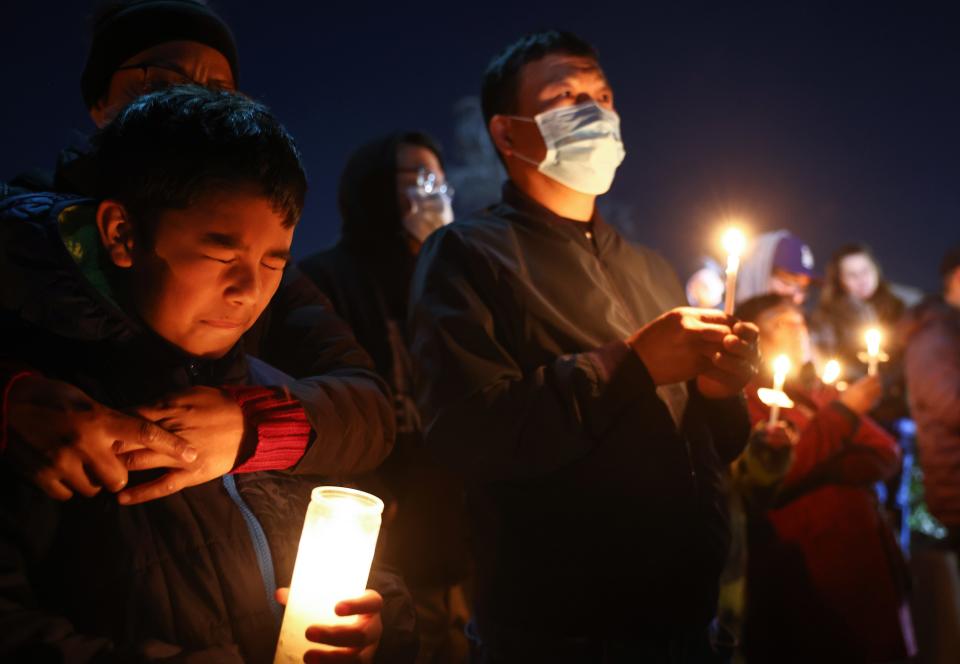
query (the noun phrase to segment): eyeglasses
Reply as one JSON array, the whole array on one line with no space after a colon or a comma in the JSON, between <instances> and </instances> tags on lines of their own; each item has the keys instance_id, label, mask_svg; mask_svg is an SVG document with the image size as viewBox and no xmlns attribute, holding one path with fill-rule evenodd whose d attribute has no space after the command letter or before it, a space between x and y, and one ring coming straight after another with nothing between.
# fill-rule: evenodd
<instances>
[{"instance_id":1,"label":"eyeglasses","mask_svg":"<svg viewBox=\"0 0 960 664\"><path fill-rule=\"evenodd\" d=\"M235 88L232 82L220 80L210 80L205 83L195 80L181 70L163 65L146 63L118 67L115 72L126 71L139 71L141 76L138 82L140 87L140 94L146 94L179 85L198 85L212 90L219 91L236 92Z\"/></svg>"},{"instance_id":2,"label":"eyeglasses","mask_svg":"<svg viewBox=\"0 0 960 664\"><path fill-rule=\"evenodd\" d=\"M446 195L452 199L454 195L454 188L445 181L440 182L437 174L424 167L416 169L400 169L397 173L416 173L417 177L416 183L416 187L423 195L427 196Z\"/></svg>"}]
</instances>

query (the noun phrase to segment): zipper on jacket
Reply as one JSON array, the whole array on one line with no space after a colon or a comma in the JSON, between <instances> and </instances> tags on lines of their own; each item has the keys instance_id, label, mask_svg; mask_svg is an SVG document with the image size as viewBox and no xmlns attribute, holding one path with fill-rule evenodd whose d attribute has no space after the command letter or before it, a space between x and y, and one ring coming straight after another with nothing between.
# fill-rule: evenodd
<instances>
[{"instance_id":1,"label":"zipper on jacket","mask_svg":"<svg viewBox=\"0 0 960 664\"><path fill-rule=\"evenodd\" d=\"M698 499L700 493L697 478L697 474L692 453L692 451L689 440L686 436L683 436L681 431L681 435L683 439L687 457L690 473L691 483L694 494Z\"/></svg>"},{"instance_id":2,"label":"zipper on jacket","mask_svg":"<svg viewBox=\"0 0 960 664\"><path fill-rule=\"evenodd\" d=\"M627 305L625 300L600 255L595 233L587 231L585 235L593 250L593 255L609 286L610 291L619 304L625 315L636 331L641 327L633 312ZM686 453L691 482L691 486L695 496L699 496L698 480L691 447L689 440L683 433L680 423L676 423L677 432L683 441Z\"/></svg>"}]
</instances>

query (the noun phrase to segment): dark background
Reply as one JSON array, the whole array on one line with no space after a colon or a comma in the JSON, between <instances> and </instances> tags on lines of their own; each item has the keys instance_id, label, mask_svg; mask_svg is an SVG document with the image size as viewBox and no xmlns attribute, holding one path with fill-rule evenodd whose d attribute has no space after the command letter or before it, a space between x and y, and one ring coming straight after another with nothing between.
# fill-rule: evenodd
<instances>
[{"instance_id":1,"label":"dark background","mask_svg":"<svg viewBox=\"0 0 960 664\"><path fill-rule=\"evenodd\" d=\"M628 234L664 252L686 274L699 253L714 250L716 221L729 213L743 215L755 231L787 227L810 241L821 265L838 244L856 239L872 243L891 279L934 289L936 265L946 246L960 240L957 222L960 210L960 27L954 10L903 2L893 6L818 7L789 3L757 9L732 2L645 8L638 3L584 2L563 6L543 0L521 2L387 4L218 0L212 3L233 27L240 46L242 89L269 104L298 138L312 183L308 206L294 246L299 257L335 242L339 227L335 199L337 177L349 151L367 139L396 128L423 128L451 145L454 134L454 102L478 91L481 72L491 56L524 32L549 26L573 30L596 45L614 88L628 154L611 193ZM91 125L79 96L79 76L85 57L87 2L6 2L0 20L0 179L29 167L52 166L58 150Z\"/></svg>"}]
</instances>

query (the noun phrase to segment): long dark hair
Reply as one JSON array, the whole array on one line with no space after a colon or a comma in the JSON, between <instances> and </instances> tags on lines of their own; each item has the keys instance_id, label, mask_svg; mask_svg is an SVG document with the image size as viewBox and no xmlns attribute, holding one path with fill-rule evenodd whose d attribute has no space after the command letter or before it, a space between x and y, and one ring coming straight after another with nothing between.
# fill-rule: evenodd
<instances>
[{"instance_id":1,"label":"long dark hair","mask_svg":"<svg viewBox=\"0 0 960 664\"><path fill-rule=\"evenodd\" d=\"M888 282L884 279L880 265L871 249L864 244L852 243L841 246L832 256L826 268L825 282L821 292L819 308L828 311L839 312L849 307L849 297L841 281L841 262L847 257L859 254L865 255L876 267L878 274L878 286L867 302L872 307L879 321L886 322L896 321L902 315L904 304L891 290Z\"/></svg>"}]
</instances>

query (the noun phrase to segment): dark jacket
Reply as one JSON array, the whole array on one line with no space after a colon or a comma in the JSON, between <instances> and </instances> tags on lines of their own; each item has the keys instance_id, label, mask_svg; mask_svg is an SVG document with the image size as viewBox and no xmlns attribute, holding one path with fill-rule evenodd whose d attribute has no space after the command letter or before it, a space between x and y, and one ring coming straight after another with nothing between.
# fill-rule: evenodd
<instances>
[{"instance_id":1,"label":"dark jacket","mask_svg":"<svg viewBox=\"0 0 960 664\"><path fill-rule=\"evenodd\" d=\"M245 352L261 359L296 379L289 388L303 406L313 430L313 438L305 459L315 473L342 476L351 476L373 470L388 456L394 440L395 427L389 403L389 389L375 373L369 370L370 360L355 342L349 329L335 313L327 298L293 265L286 269L278 292L258 321L245 335ZM8 184L0 185L0 198L31 192L51 191L82 196L94 196L96 165L83 145L62 151L54 174L38 171L22 174Z\"/></svg>"},{"instance_id":2,"label":"dark jacket","mask_svg":"<svg viewBox=\"0 0 960 664\"><path fill-rule=\"evenodd\" d=\"M822 298L811 316L811 333L822 352L838 358L848 370L848 379L854 379L865 374L866 369L859 355L865 350L864 331L868 326L879 325L887 334L889 347L897 325L905 312L904 304L884 285L870 301L862 302L850 296L839 296L825 303ZM891 347L884 350L895 350Z\"/></svg>"},{"instance_id":3,"label":"dark jacket","mask_svg":"<svg viewBox=\"0 0 960 664\"><path fill-rule=\"evenodd\" d=\"M862 358L865 348L864 331L871 326L879 326L885 338L883 351L890 357L880 366L884 387L882 400L871 413L872 417L891 430L895 430L893 424L898 418L909 417L903 368L902 345L897 329L905 310L903 302L893 294L887 285L883 284L871 300L864 303L846 295L825 302L822 298L810 317L810 330L813 341L822 355L838 358L845 372L841 379L851 382L866 375L867 367Z\"/></svg>"},{"instance_id":4,"label":"dark jacket","mask_svg":"<svg viewBox=\"0 0 960 664\"><path fill-rule=\"evenodd\" d=\"M623 340L666 310L685 304L683 292L669 264L651 251L631 245L596 215L588 238L585 225L553 215L507 184L503 202L434 233L422 250L413 282L411 320L418 392L428 445L466 477L477 549L478 581L477 615L482 639L506 643L517 634L618 636L624 638L704 627L714 615L718 580L728 543L725 506L720 494L721 469L741 452L750 430L741 399L714 401L703 398L693 385L656 389L642 362Z\"/></svg>"},{"instance_id":5,"label":"dark jacket","mask_svg":"<svg viewBox=\"0 0 960 664\"><path fill-rule=\"evenodd\" d=\"M0 569L0 658L4 661L146 661L145 651L158 652L159 644L173 644L200 661L271 662L278 633L278 608L270 596L270 582L257 565L266 559L254 544L253 530L238 501L229 496L226 483L215 480L142 505L122 508L109 493L57 503L22 478L0 457ZM122 409L189 386L243 384L262 372L279 373L244 355L239 344L224 359L203 361L184 355L127 314L111 295L109 275L98 283L89 264L77 264L59 234L68 212L80 209L78 201L40 195L6 201L0 209L0 278L4 285L0 324L3 334L2 356L42 371L47 376L71 382L106 405ZM302 461L295 471L252 473L235 477L239 497L266 536L276 583L288 586L311 487L324 482ZM409 661L415 648L412 607L397 576L377 572L370 583L386 597L381 661ZM346 344L338 356L327 358L333 375L350 364L351 350ZM338 381L315 366L334 392ZM142 481L151 473L134 473L130 483Z\"/></svg>"},{"instance_id":6,"label":"dark jacket","mask_svg":"<svg viewBox=\"0 0 960 664\"><path fill-rule=\"evenodd\" d=\"M462 481L428 454L422 443L422 428L413 393L412 363L406 336L407 295L415 261L404 232L396 196L396 153L404 134L396 134L372 142L360 148L350 159L341 177L338 196L342 222L342 237L336 246L306 258L299 266L331 300L338 314L350 324L360 344L373 358L377 372L386 379L393 393L398 437L392 454L376 472L396 502L396 519L386 525L382 541L384 557L397 565L412 586L436 586L454 584L466 575L468 563L466 523Z\"/></svg>"},{"instance_id":7,"label":"dark jacket","mask_svg":"<svg viewBox=\"0 0 960 664\"><path fill-rule=\"evenodd\" d=\"M788 385L787 391L797 406L781 414L799 432L791 464L768 510L754 511L749 522L747 565L747 610L743 649L749 662L896 662L912 656L914 639L907 599L906 565L872 486L897 474L901 453L894 438L869 417L859 417L839 402L837 391L814 380L810 386ZM758 380L747 388L748 408L755 424L768 420L769 410L757 396Z\"/></svg>"},{"instance_id":8,"label":"dark jacket","mask_svg":"<svg viewBox=\"0 0 960 664\"><path fill-rule=\"evenodd\" d=\"M952 529L960 528L960 311L938 298L931 298L911 311L904 325L905 351L904 361L911 412L917 424L917 442L924 479L925 498L931 513L945 525Z\"/></svg>"}]
</instances>

